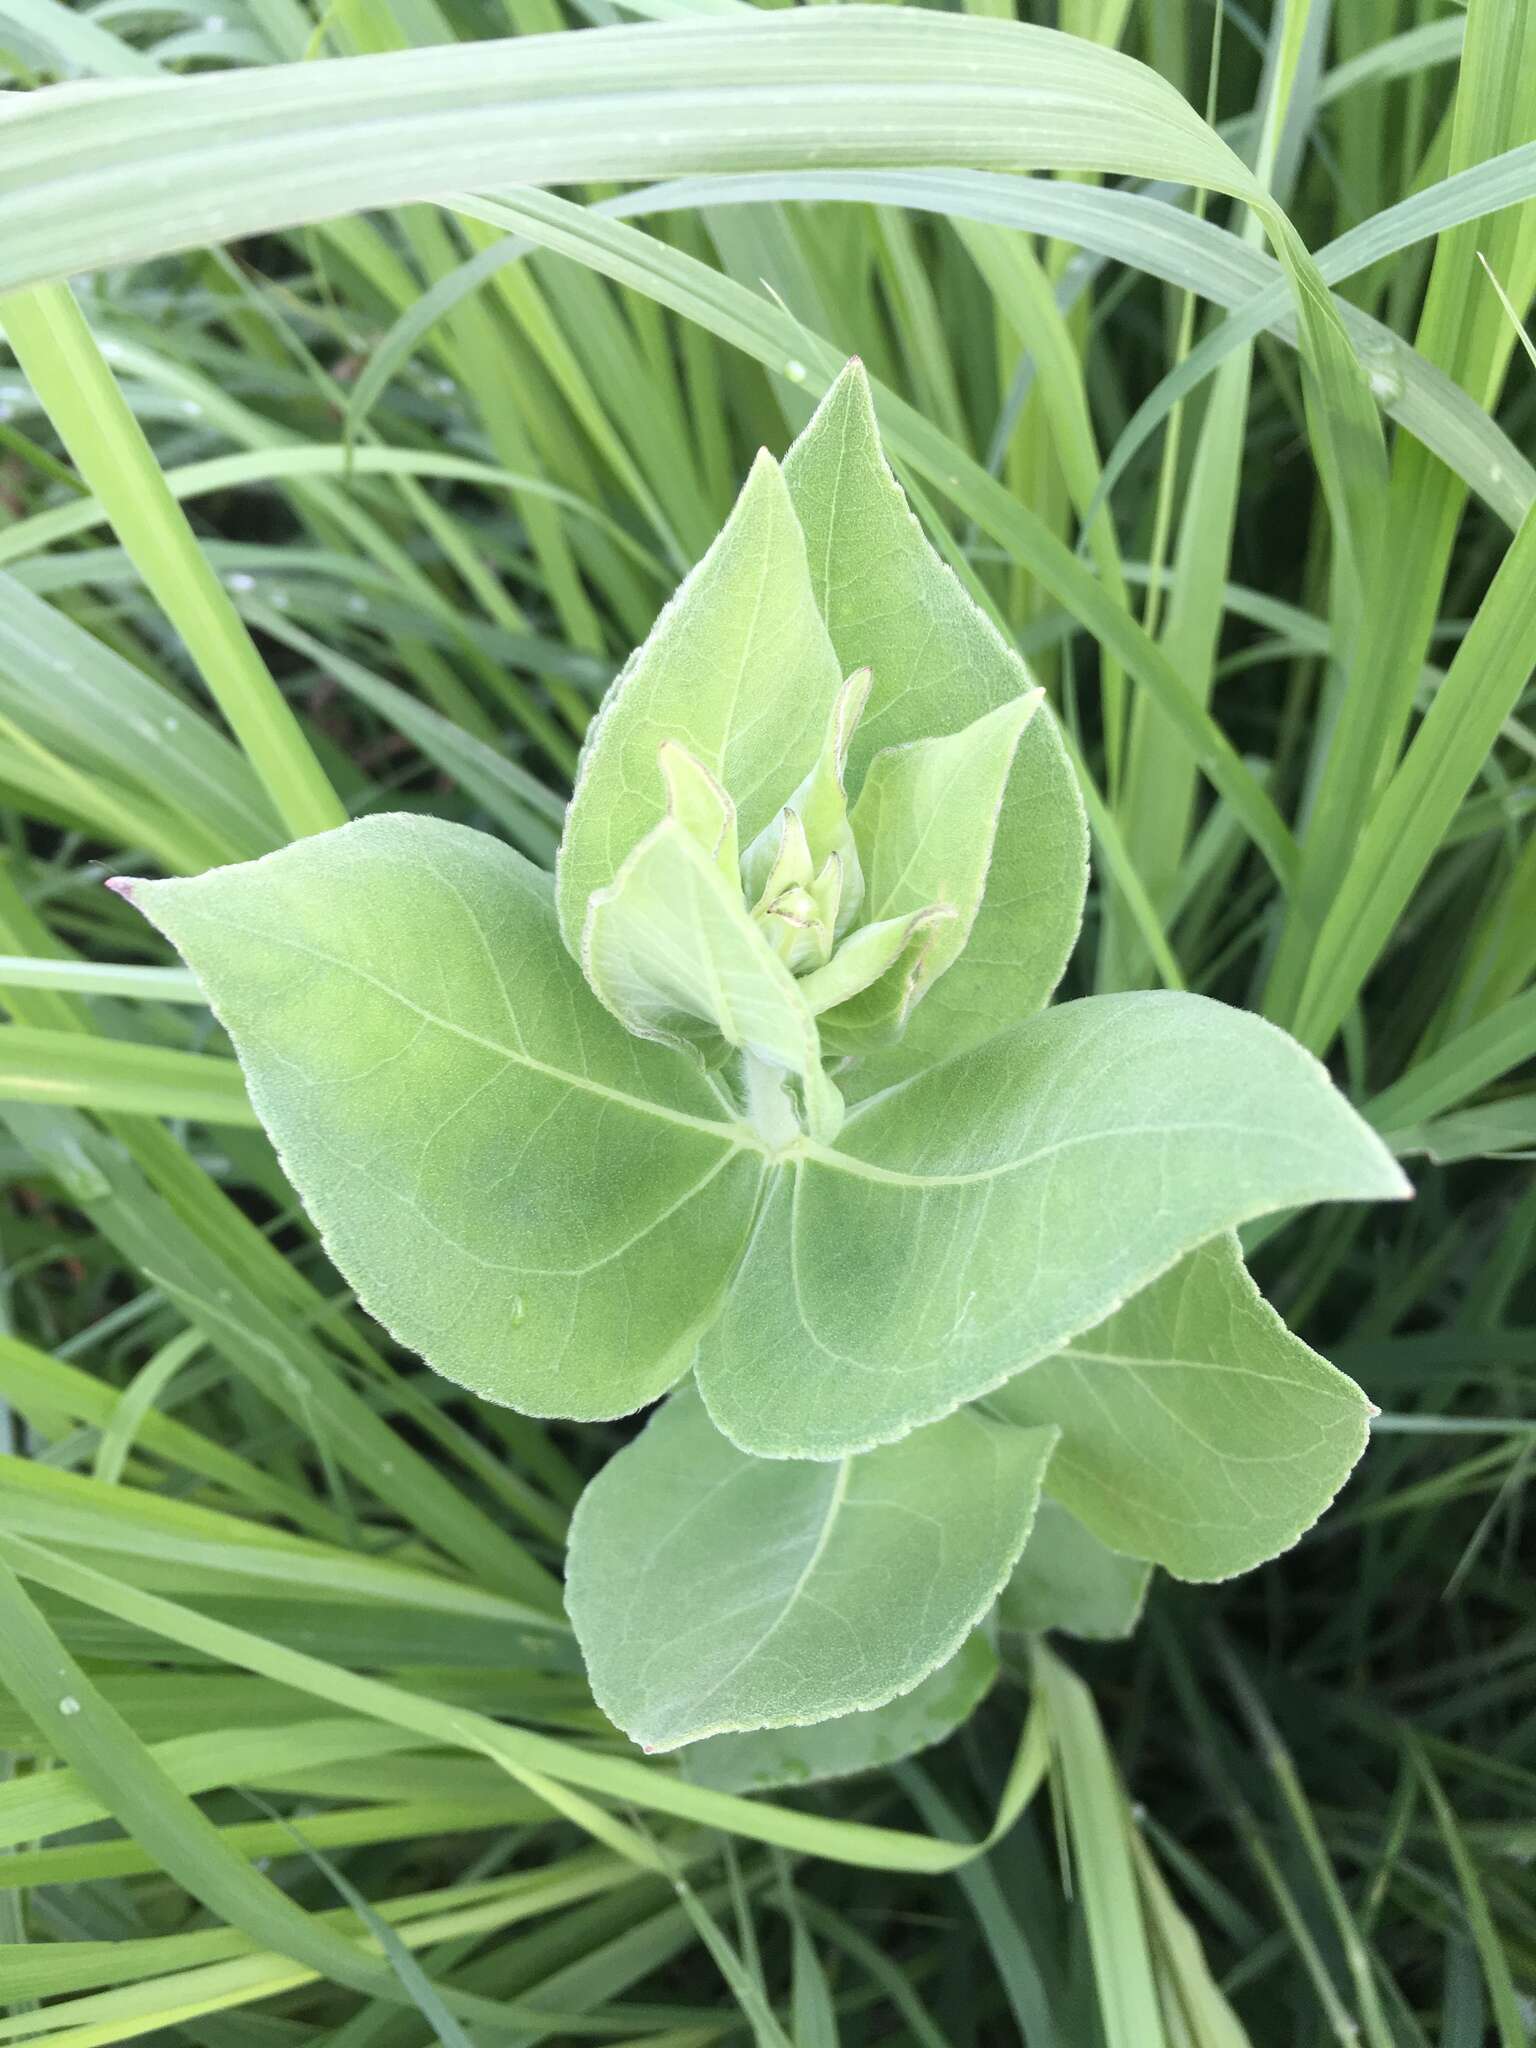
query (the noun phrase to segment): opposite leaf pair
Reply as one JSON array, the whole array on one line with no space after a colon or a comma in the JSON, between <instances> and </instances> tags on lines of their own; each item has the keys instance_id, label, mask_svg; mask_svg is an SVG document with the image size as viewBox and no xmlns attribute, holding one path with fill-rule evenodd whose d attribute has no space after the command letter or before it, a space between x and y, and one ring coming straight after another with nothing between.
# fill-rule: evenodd
<instances>
[{"instance_id":1,"label":"opposite leaf pair","mask_svg":"<svg viewBox=\"0 0 1536 2048\"><path fill-rule=\"evenodd\" d=\"M871 1710L921 1684L981 1622L1025 1551L1041 1482L1110 1549L1200 1578L1227 1575L1283 1548L1327 1504L1364 1442L1364 1401L1258 1301L1229 1232L1247 1218L1320 1199L1396 1196L1403 1178L1313 1059L1262 1021L1194 997L1140 993L1044 1008L1076 936L1087 877L1082 806L1057 732L1020 663L928 546L883 461L863 373L851 365L780 468L760 457L724 531L616 683L587 741L555 882L483 835L418 817L372 817L237 869L131 889L198 973L245 1066L252 1099L334 1258L374 1315L451 1379L530 1413L592 1419L629 1413L695 1376L592 1486L573 1527L569 1600L600 1704L651 1746Z\"/></svg>"}]
</instances>

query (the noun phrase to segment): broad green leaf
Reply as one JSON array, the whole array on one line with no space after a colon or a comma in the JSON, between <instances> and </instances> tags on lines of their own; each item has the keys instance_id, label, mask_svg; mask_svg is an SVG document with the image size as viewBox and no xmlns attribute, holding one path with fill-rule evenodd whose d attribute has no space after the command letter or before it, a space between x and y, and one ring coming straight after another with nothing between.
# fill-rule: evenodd
<instances>
[{"instance_id":1,"label":"broad green leaf","mask_svg":"<svg viewBox=\"0 0 1536 2048\"><path fill-rule=\"evenodd\" d=\"M726 526L678 591L610 691L589 732L566 821L557 871L560 928L573 954L579 949L589 896L612 883L626 856L666 813L666 792L657 764L662 741L679 742L728 792L735 805L742 845L751 845L815 762L843 677L813 598L802 535L777 463L760 453Z\"/></svg>"},{"instance_id":2,"label":"broad green leaf","mask_svg":"<svg viewBox=\"0 0 1536 2048\"><path fill-rule=\"evenodd\" d=\"M784 1157L720 1316L700 1342L698 1382L718 1427L758 1456L832 1458L873 1448L986 1393L1080 1334L1216 1233L1269 1211L1325 1200L1387 1200L1410 1191L1389 1154L1306 1052L1261 1019L1196 996L1142 991L1063 1005L903 1083L850 1113L835 1149L803 1140Z\"/></svg>"},{"instance_id":3,"label":"broad green leaf","mask_svg":"<svg viewBox=\"0 0 1536 2048\"><path fill-rule=\"evenodd\" d=\"M871 762L851 818L865 879L866 901L871 918L885 922L941 906L952 914L927 926L920 944L891 973L902 984L896 1008L899 1029L905 1027L917 1002L962 954L983 900L1003 799L1021 736L1044 697L1032 690L982 716L960 733L884 749ZM889 1007L878 984L827 1017L828 1046L857 1052L859 1031ZM846 1044L837 1034L846 1029L854 1041Z\"/></svg>"},{"instance_id":4,"label":"broad green leaf","mask_svg":"<svg viewBox=\"0 0 1536 2048\"><path fill-rule=\"evenodd\" d=\"M581 965L595 993L630 1031L685 1049L695 1041L724 1041L801 1080L810 1128L823 1137L834 1137L841 1117L840 1097L823 1072L816 1022L793 976L774 952L746 909L738 884L724 879L713 857L675 817L666 817L627 856L611 886L593 893L582 937Z\"/></svg>"},{"instance_id":5,"label":"broad green leaf","mask_svg":"<svg viewBox=\"0 0 1536 2048\"><path fill-rule=\"evenodd\" d=\"M1152 1569L1148 1562L1112 1551L1056 1499L1043 1499L1026 1549L1001 1597L998 1617L1001 1628L1026 1634L1057 1630L1082 1638L1115 1639L1131 1634L1140 1617Z\"/></svg>"},{"instance_id":6,"label":"broad green leaf","mask_svg":"<svg viewBox=\"0 0 1536 2048\"><path fill-rule=\"evenodd\" d=\"M848 785L856 799L874 755L884 748L956 733L1030 690L1027 669L927 542L883 456L865 371L856 361L843 372L786 458L783 474L805 535L815 594L842 667L870 666L873 690L849 753ZM1079 930L1087 879L1087 830L1080 796L1054 722L1042 708L1020 738L998 823L988 884L968 949L913 1016L900 1046L869 1061L858 1083L865 1093L993 1035L1038 1011L1059 980Z\"/></svg>"},{"instance_id":7,"label":"broad green leaf","mask_svg":"<svg viewBox=\"0 0 1536 2048\"><path fill-rule=\"evenodd\" d=\"M462 826L388 814L298 842L265 858L184 881L127 883L125 890L192 966L240 1055L252 1101L332 1256L371 1314L449 1379L528 1412L590 1418L625 1414L657 1397L687 1368L700 1325L713 1314L747 1228L759 1162L741 1148L710 1083L689 1059L632 1037L598 1003L559 941L548 878L511 850Z\"/></svg>"},{"instance_id":8,"label":"broad green leaf","mask_svg":"<svg viewBox=\"0 0 1536 2048\"><path fill-rule=\"evenodd\" d=\"M996 1598L1027 1538L1054 1431L1016 1433L969 1410L867 1457L830 1463L755 1459L717 1433L694 1389L679 1391L589 1485L572 1520L566 1600L588 1667L594 1698L609 1718L649 1750L670 1749L727 1731L804 1725L878 1707L913 1688L953 1655Z\"/></svg>"},{"instance_id":9,"label":"broad green leaf","mask_svg":"<svg viewBox=\"0 0 1536 2048\"><path fill-rule=\"evenodd\" d=\"M717 1735L683 1749L680 1760L683 1774L692 1782L723 1791L746 1793L793 1787L886 1767L944 1740L968 1718L988 1692L997 1674L997 1658L983 1632L970 1635L958 1654L911 1691L875 1709L808 1726ZM1042 1515L1051 1503L1040 1502Z\"/></svg>"},{"instance_id":10,"label":"broad green leaf","mask_svg":"<svg viewBox=\"0 0 1536 2048\"><path fill-rule=\"evenodd\" d=\"M1203 1246L1092 1331L1010 1383L988 1406L1030 1427L1047 1415L1064 1433L1051 1473L1054 1495L1114 1550L1156 1561L1180 1577L1204 1582L1229 1577L1286 1550L1325 1510L1359 1457L1367 1439L1370 1407L1357 1387L1291 1333L1254 1287L1234 1237L1224 1234Z\"/></svg>"}]
</instances>

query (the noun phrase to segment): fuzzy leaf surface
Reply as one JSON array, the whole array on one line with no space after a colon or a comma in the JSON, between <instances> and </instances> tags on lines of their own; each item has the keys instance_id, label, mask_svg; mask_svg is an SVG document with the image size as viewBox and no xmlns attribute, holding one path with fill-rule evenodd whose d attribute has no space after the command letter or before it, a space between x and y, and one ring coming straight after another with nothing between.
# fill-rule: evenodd
<instances>
[{"instance_id":1,"label":"fuzzy leaf surface","mask_svg":"<svg viewBox=\"0 0 1536 2048\"><path fill-rule=\"evenodd\" d=\"M588 1486L572 1519L566 1601L587 1665L595 1700L610 1719L648 1749L665 1750L725 1732L811 1723L873 1709L909 1691L952 1656L995 1599L1026 1542L1054 1434L1049 1428L1019 1433L968 1410L868 1457L828 1463L759 1460L745 1455L716 1431L694 1389L680 1390Z\"/></svg>"},{"instance_id":2,"label":"fuzzy leaf surface","mask_svg":"<svg viewBox=\"0 0 1536 2048\"><path fill-rule=\"evenodd\" d=\"M1148 1562L1112 1551L1058 1500L1043 1498L1028 1544L1000 1600L998 1617L1001 1628L1022 1634L1057 1630L1085 1639L1114 1640L1131 1634L1141 1615L1152 1568Z\"/></svg>"},{"instance_id":3,"label":"fuzzy leaf surface","mask_svg":"<svg viewBox=\"0 0 1536 2048\"><path fill-rule=\"evenodd\" d=\"M1325 1511L1365 1447L1370 1409L1358 1387L1290 1332L1248 1276L1235 1238L1225 1234L1200 1248L1101 1324L1012 1382L988 1405L1025 1425L1047 1416L1065 1432L1052 1471L1054 1494L1114 1550L1159 1562L1178 1577L1205 1582L1229 1577L1283 1552Z\"/></svg>"},{"instance_id":4,"label":"fuzzy leaf surface","mask_svg":"<svg viewBox=\"0 0 1536 2048\"><path fill-rule=\"evenodd\" d=\"M785 459L784 476L804 534L815 595L841 667L869 666L872 692L849 751L848 794L857 798L872 759L881 748L958 732L1031 688L1026 668L925 538L882 453L867 377L856 361L843 372ZM1087 831L1082 801L1053 718L1042 708L1021 735L999 818L987 886L967 950L914 1014L899 1047L870 1056L859 1071L863 1094L1013 1026L1041 1009L1060 978L1079 931L1087 882Z\"/></svg>"},{"instance_id":5,"label":"fuzzy leaf surface","mask_svg":"<svg viewBox=\"0 0 1536 2048\"><path fill-rule=\"evenodd\" d=\"M195 970L242 1061L252 1101L333 1258L372 1315L443 1375L489 1398L541 1416L613 1417L653 1401L687 1369L700 1323L713 1313L746 1231L761 1161L741 1148L712 1087L688 1058L630 1035L597 1001L559 940L548 877L501 843L460 826L403 814L367 818L254 861L185 880L131 883L128 893Z\"/></svg>"},{"instance_id":6,"label":"fuzzy leaf surface","mask_svg":"<svg viewBox=\"0 0 1536 2048\"><path fill-rule=\"evenodd\" d=\"M1022 733L1043 701L1040 692L1030 692L978 719L959 733L882 750L870 764L852 818L871 917L886 922L939 905L951 913L929 925L909 964L897 962L887 975L906 982L898 1001L898 1026L906 1027L912 1007L963 953L984 896L1004 794ZM890 1007L880 981L828 1015L830 1030L852 1032Z\"/></svg>"},{"instance_id":7,"label":"fuzzy leaf surface","mask_svg":"<svg viewBox=\"0 0 1536 2048\"><path fill-rule=\"evenodd\" d=\"M911 1691L878 1708L807 1726L718 1735L686 1747L680 1758L683 1774L691 1781L721 1791L747 1793L794 1787L883 1768L942 1742L968 1718L988 1692L997 1675L997 1658L983 1632L970 1635L958 1653Z\"/></svg>"},{"instance_id":8,"label":"fuzzy leaf surface","mask_svg":"<svg viewBox=\"0 0 1536 2048\"><path fill-rule=\"evenodd\" d=\"M1059 1350L1214 1235L1267 1212L1324 1200L1386 1200L1409 1192L1398 1166L1310 1055L1261 1019L1193 995L1140 992L1065 1004L893 1088L850 1113L835 1148L805 1142L779 1168L720 1316L702 1338L696 1374L716 1424L741 1447L763 1457L834 1458L873 1448L971 1401Z\"/></svg>"},{"instance_id":9,"label":"fuzzy leaf surface","mask_svg":"<svg viewBox=\"0 0 1536 2048\"><path fill-rule=\"evenodd\" d=\"M746 910L739 886L723 877L715 860L677 818L668 816L629 853L612 885L592 897L582 941L582 966L594 991L619 1021L638 1034L685 1047L692 1041L727 1041L802 1079L812 1129L833 1135L842 1110L834 1086L823 1073L817 1024L795 979L773 952Z\"/></svg>"},{"instance_id":10,"label":"fuzzy leaf surface","mask_svg":"<svg viewBox=\"0 0 1536 2048\"><path fill-rule=\"evenodd\" d=\"M802 534L777 463L761 454L718 538L679 589L611 689L588 735L565 826L556 873L560 927L572 952L578 953L590 895L612 883L626 855L666 814L668 802L657 756L663 741L679 742L721 784L735 804L741 845L751 844L814 764L843 678L813 596Z\"/></svg>"}]
</instances>

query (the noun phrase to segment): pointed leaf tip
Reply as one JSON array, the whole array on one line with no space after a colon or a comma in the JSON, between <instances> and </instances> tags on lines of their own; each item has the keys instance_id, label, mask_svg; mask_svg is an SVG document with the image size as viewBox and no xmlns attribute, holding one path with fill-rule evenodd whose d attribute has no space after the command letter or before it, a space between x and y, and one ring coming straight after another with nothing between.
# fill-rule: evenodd
<instances>
[{"instance_id":1,"label":"pointed leaf tip","mask_svg":"<svg viewBox=\"0 0 1536 2048\"><path fill-rule=\"evenodd\" d=\"M131 903L135 902L134 891L139 886L141 878L110 876L105 879L105 886Z\"/></svg>"}]
</instances>

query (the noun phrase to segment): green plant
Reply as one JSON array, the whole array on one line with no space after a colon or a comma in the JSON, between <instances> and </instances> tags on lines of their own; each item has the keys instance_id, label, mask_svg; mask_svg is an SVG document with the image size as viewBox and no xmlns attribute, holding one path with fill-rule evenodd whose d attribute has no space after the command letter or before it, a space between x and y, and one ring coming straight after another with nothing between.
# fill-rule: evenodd
<instances>
[{"instance_id":1,"label":"green plant","mask_svg":"<svg viewBox=\"0 0 1536 2048\"><path fill-rule=\"evenodd\" d=\"M1259 1216L1325 1199L1381 1200L1410 1192L1397 1164L1310 1057L1272 1026L1193 994L1132 992L1045 1009L1080 925L1087 837L1069 763L1039 689L924 539L884 461L862 367L850 365L780 467L761 454L725 528L623 672L588 734L553 883L514 849L458 826L382 814L192 880L114 882L181 950L238 1050L254 1104L337 1264L378 1319L454 1381L534 1415L610 1420L695 1377L588 1489L572 1525L567 1598L599 1704L647 1749L878 1710L932 1676L984 1620L1027 1546L1042 1482L1111 1550L1209 1580L1252 1566L1292 1543L1334 1494L1365 1444L1364 1396L1287 1332L1253 1290L1231 1232Z\"/></svg>"},{"instance_id":2,"label":"green plant","mask_svg":"<svg viewBox=\"0 0 1536 2048\"><path fill-rule=\"evenodd\" d=\"M1536 1969L1533 1466L1536 861L1530 649L1536 638L1536 384L1521 337L1536 271L1536 7L1531 0L962 0L879 10L637 0L667 23L615 28L610 0L0 0L0 329L0 1446L0 2041L216 2048L484 2048L598 2038L728 2048L1079 2048L1523 2048ZM596 1707L560 1598L572 1509L635 1425L532 1420L436 1375L357 1307L283 1174L196 981L103 875L198 875L338 824L400 811L489 834L552 869L581 739L621 660L720 529L758 447L785 448L853 353L864 359L888 457L933 546L1043 685L1094 839L1083 926L1057 999L1186 988L1276 1023L1317 1055L1415 1180L1417 1200L1277 1213L1241 1228L1243 1259L1274 1308L1383 1410L1334 1510L1265 1569L1197 1587L1106 1548L1048 1492L990 1632L883 1710L635 1755ZM986 1400L1042 1396L1097 1442L1099 1526L1157 1511L1189 1439L1156 1405L1179 1305L1170 1274L1116 1320L1117 1431L1063 1356ZM1287 1342L1245 1290L1239 1324Z\"/></svg>"}]
</instances>

